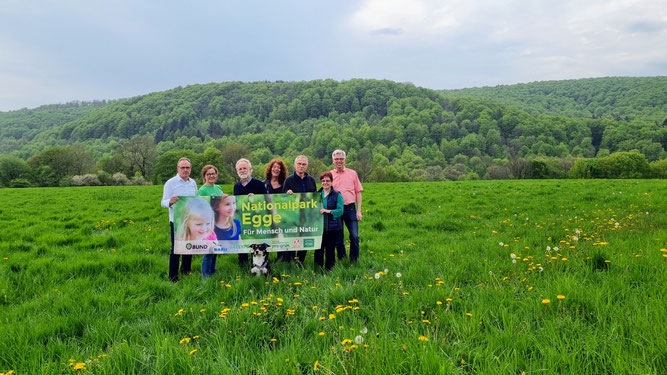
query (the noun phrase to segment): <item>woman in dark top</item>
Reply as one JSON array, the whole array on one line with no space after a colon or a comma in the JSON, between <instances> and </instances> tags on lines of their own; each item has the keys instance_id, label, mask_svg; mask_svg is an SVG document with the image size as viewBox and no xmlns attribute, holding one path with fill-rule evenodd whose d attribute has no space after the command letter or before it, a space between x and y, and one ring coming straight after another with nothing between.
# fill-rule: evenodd
<instances>
[{"instance_id":1,"label":"woman in dark top","mask_svg":"<svg viewBox=\"0 0 667 375\"><path fill-rule=\"evenodd\" d=\"M287 167L284 162L280 159L274 157L268 164L265 171L265 179L264 183L269 194L277 194L282 193L283 185L287 175Z\"/></svg>"},{"instance_id":2,"label":"woman in dark top","mask_svg":"<svg viewBox=\"0 0 667 375\"><path fill-rule=\"evenodd\" d=\"M281 194L283 189L283 185L287 175L287 166L282 160L278 158L273 158L268 164L265 171L265 179L264 183L266 187L268 194ZM277 260L285 260L283 252L277 252Z\"/></svg>"}]
</instances>

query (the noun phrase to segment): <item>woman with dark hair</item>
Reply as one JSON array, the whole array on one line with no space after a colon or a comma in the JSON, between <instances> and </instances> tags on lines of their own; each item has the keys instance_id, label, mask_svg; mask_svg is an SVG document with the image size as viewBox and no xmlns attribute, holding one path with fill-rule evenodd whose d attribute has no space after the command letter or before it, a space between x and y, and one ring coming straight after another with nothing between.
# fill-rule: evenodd
<instances>
[{"instance_id":1,"label":"woman with dark hair","mask_svg":"<svg viewBox=\"0 0 667 375\"><path fill-rule=\"evenodd\" d=\"M266 187L268 194L281 194L283 189L283 185L285 180L287 176L287 166L282 160L278 158L274 158L268 163L264 173L265 177L264 183ZM286 260L284 257L284 252L278 252L276 260Z\"/></svg>"},{"instance_id":2,"label":"woman with dark hair","mask_svg":"<svg viewBox=\"0 0 667 375\"><path fill-rule=\"evenodd\" d=\"M343 228L341 219L344 209L344 205L342 195L337 191L332 188L333 174L327 170L320 175L321 188L319 191L322 196L322 207L320 213L325 216L324 223L324 228L321 248L315 251L314 258L315 265L323 267L328 271L334 266L336 257L335 248L338 236ZM323 261L326 253L326 263Z\"/></svg>"},{"instance_id":3,"label":"woman with dark hair","mask_svg":"<svg viewBox=\"0 0 667 375\"><path fill-rule=\"evenodd\" d=\"M287 167L283 161L278 158L273 158L268 164L264 173L265 177L264 183L269 194L277 194L282 193L283 185L287 175Z\"/></svg>"}]
</instances>

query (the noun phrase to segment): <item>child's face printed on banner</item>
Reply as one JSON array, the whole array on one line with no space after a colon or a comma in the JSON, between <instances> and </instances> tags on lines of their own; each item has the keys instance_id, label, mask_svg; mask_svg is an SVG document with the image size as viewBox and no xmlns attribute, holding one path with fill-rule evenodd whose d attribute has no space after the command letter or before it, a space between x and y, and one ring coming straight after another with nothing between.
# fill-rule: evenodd
<instances>
[{"instance_id":1,"label":"child's face printed on banner","mask_svg":"<svg viewBox=\"0 0 667 375\"><path fill-rule=\"evenodd\" d=\"M233 216L236 210L236 205L235 200L229 199L224 199L219 205L218 203L217 210L219 215L219 219L220 219L224 218L225 220L228 218Z\"/></svg>"},{"instance_id":2,"label":"child's face printed on banner","mask_svg":"<svg viewBox=\"0 0 667 375\"><path fill-rule=\"evenodd\" d=\"M190 234L192 240L200 240L204 238L209 234L211 230L212 224L209 220L198 218L194 218L189 221L188 227Z\"/></svg>"}]
</instances>

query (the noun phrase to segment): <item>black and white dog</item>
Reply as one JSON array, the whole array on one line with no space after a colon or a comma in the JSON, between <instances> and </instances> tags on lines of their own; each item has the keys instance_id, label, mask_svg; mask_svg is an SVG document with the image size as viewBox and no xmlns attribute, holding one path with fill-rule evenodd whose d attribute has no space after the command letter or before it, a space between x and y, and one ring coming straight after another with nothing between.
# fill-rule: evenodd
<instances>
[{"instance_id":1,"label":"black and white dog","mask_svg":"<svg viewBox=\"0 0 667 375\"><path fill-rule=\"evenodd\" d=\"M255 276L263 276L267 277L271 274L271 270L269 260L269 253L267 249L270 245L263 243L261 244L253 244L249 246L252 248L252 263L251 274Z\"/></svg>"}]
</instances>

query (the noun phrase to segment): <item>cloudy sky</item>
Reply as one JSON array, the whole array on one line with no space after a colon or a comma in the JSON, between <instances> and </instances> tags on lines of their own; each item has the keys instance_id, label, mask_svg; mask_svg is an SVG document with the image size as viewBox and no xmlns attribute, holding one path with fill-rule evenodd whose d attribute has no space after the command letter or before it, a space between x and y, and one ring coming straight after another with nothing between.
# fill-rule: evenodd
<instances>
[{"instance_id":1,"label":"cloudy sky","mask_svg":"<svg viewBox=\"0 0 667 375\"><path fill-rule=\"evenodd\" d=\"M404 82L435 89L447 89L549 80L610 76L644 76L667 75L667 0L338 0L334 1L306 0L259 1L205 0L180 1L164 0L2 0L0 7L0 111L79 100L124 98L196 83L239 81L375 78Z\"/></svg>"}]
</instances>

